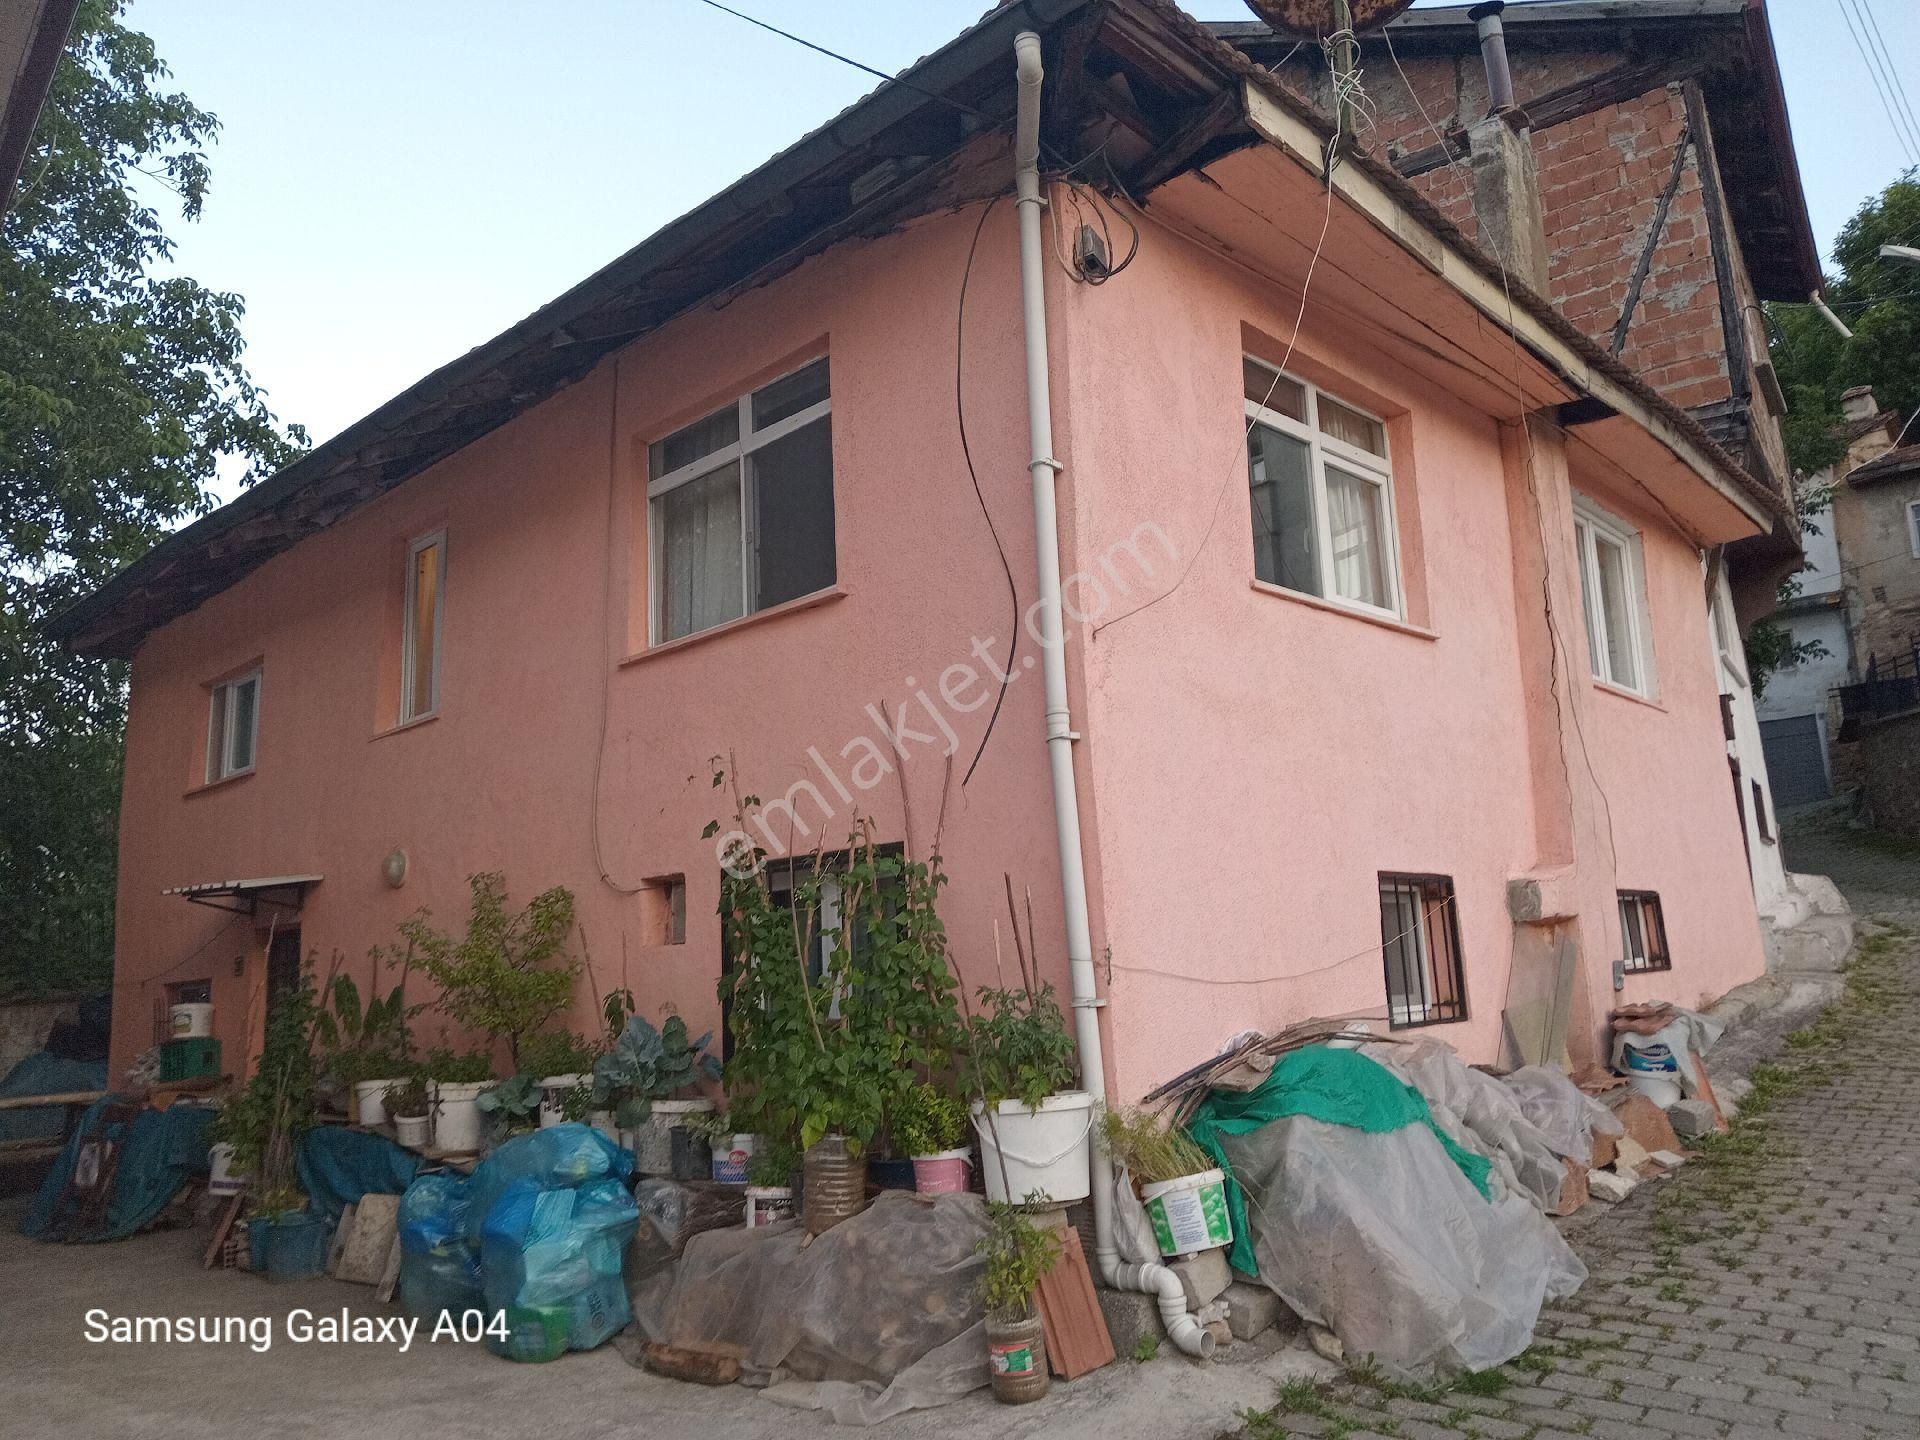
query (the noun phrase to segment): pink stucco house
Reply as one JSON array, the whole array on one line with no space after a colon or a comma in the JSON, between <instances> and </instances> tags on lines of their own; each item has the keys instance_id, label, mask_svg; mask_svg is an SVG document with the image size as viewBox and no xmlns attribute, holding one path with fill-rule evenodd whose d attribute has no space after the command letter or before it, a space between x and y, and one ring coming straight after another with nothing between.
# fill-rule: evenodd
<instances>
[{"instance_id":1,"label":"pink stucco house","mask_svg":"<svg viewBox=\"0 0 1920 1440\"><path fill-rule=\"evenodd\" d=\"M1325 173L1326 131L1309 108L1163 0L1018 0L495 340L448 365L282 473L162 544L59 621L76 650L133 659L119 895L115 1069L152 1043L156 1008L189 983L208 985L231 1063L251 1050L273 983L301 953L341 951L351 970L421 905L453 922L472 871L501 869L518 896L561 882L575 890L597 982L712 1025L722 948L715 903L730 844L716 759L764 801L749 833L776 848L832 848L864 814L883 839L928 845L943 807L947 921L964 981L991 984L1005 875L1033 891L1044 968L1065 994L1073 945L1111 1092L1134 1097L1243 1031L1325 1014L1429 1026L1474 1062L1517 1051L1591 1057L1615 995L1696 1004L1762 972L1762 945L1727 772L1703 554L1781 522L1786 502L1362 150ZM1015 35L1039 35L1045 351L1052 453L1034 460L1014 182ZM1047 701L1043 545L1056 545L1065 614L1064 693ZM1036 504L1033 471L1057 501L1057 541Z\"/></svg>"}]
</instances>

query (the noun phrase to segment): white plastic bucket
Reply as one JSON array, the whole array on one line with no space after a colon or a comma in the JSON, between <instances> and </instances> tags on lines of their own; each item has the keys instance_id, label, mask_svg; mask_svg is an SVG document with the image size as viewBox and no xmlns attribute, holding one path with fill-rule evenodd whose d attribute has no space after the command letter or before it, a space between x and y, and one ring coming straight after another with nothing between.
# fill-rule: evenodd
<instances>
[{"instance_id":1,"label":"white plastic bucket","mask_svg":"<svg viewBox=\"0 0 1920 1440\"><path fill-rule=\"evenodd\" d=\"M1003 1100L990 1120L979 1101L973 1104L973 1121L981 1144L984 1181L989 1201L1019 1204L1036 1192L1058 1204L1084 1199L1090 1194L1090 1142L1094 1111L1093 1096L1083 1091L1066 1091L1046 1097L1035 1111L1015 1100Z\"/></svg>"},{"instance_id":2,"label":"white plastic bucket","mask_svg":"<svg viewBox=\"0 0 1920 1440\"><path fill-rule=\"evenodd\" d=\"M1142 1198L1162 1254L1169 1257L1185 1256L1231 1244L1232 1230L1225 1193L1223 1172L1215 1168L1204 1172L1142 1186Z\"/></svg>"},{"instance_id":3,"label":"white plastic bucket","mask_svg":"<svg viewBox=\"0 0 1920 1440\"><path fill-rule=\"evenodd\" d=\"M1683 1096L1682 1087L1677 1078L1677 1072L1665 1073L1633 1070L1627 1077L1630 1088L1650 1099L1664 1110L1679 1102Z\"/></svg>"},{"instance_id":4,"label":"white plastic bucket","mask_svg":"<svg viewBox=\"0 0 1920 1440\"><path fill-rule=\"evenodd\" d=\"M648 1119L644 1124L629 1132L628 1144L635 1154L637 1171L642 1175L664 1177L672 1175L672 1132L690 1114L712 1112L714 1101L702 1098L693 1100L657 1100L652 1102Z\"/></svg>"},{"instance_id":5,"label":"white plastic bucket","mask_svg":"<svg viewBox=\"0 0 1920 1440\"><path fill-rule=\"evenodd\" d=\"M393 1121L396 1141L403 1146L419 1149L428 1146L430 1121L429 1116L403 1117L395 1116Z\"/></svg>"},{"instance_id":6,"label":"white plastic bucket","mask_svg":"<svg viewBox=\"0 0 1920 1440\"><path fill-rule=\"evenodd\" d=\"M386 1100L388 1090L403 1083L399 1078L359 1081L354 1085L360 1124L364 1126L380 1126L388 1120Z\"/></svg>"},{"instance_id":7,"label":"white plastic bucket","mask_svg":"<svg viewBox=\"0 0 1920 1440\"><path fill-rule=\"evenodd\" d=\"M211 1037L212 1031L213 1005L205 1002L174 1004L170 1010L170 1034L173 1039Z\"/></svg>"},{"instance_id":8,"label":"white plastic bucket","mask_svg":"<svg viewBox=\"0 0 1920 1440\"><path fill-rule=\"evenodd\" d=\"M969 1187L969 1173L971 1165L971 1150L962 1148L911 1157L914 1173L916 1194L964 1193Z\"/></svg>"},{"instance_id":9,"label":"white plastic bucket","mask_svg":"<svg viewBox=\"0 0 1920 1440\"><path fill-rule=\"evenodd\" d=\"M231 1195L239 1193L247 1187L249 1176L235 1173L233 1167L234 1147L225 1141L210 1146L210 1176L208 1186L209 1193L217 1195Z\"/></svg>"},{"instance_id":10,"label":"white plastic bucket","mask_svg":"<svg viewBox=\"0 0 1920 1440\"><path fill-rule=\"evenodd\" d=\"M793 1192L788 1186L760 1186L748 1185L746 1189L745 1226L749 1229L765 1227L781 1220L791 1220L795 1215Z\"/></svg>"},{"instance_id":11,"label":"white plastic bucket","mask_svg":"<svg viewBox=\"0 0 1920 1440\"><path fill-rule=\"evenodd\" d=\"M538 1112L541 1129L564 1123L564 1115L561 1107L566 1094L589 1077L578 1073L544 1077L537 1082L542 1093Z\"/></svg>"},{"instance_id":12,"label":"white plastic bucket","mask_svg":"<svg viewBox=\"0 0 1920 1440\"><path fill-rule=\"evenodd\" d=\"M723 1143L713 1145L711 1156L711 1172L713 1180L720 1183L745 1184L748 1168L755 1150L756 1139L751 1133L735 1133Z\"/></svg>"},{"instance_id":13,"label":"white plastic bucket","mask_svg":"<svg viewBox=\"0 0 1920 1440\"><path fill-rule=\"evenodd\" d=\"M477 1104L478 1096L497 1082L479 1082L440 1082L437 1086L434 1129L439 1149L451 1153L476 1153L483 1147L483 1114Z\"/></svg>"}]
</instances>

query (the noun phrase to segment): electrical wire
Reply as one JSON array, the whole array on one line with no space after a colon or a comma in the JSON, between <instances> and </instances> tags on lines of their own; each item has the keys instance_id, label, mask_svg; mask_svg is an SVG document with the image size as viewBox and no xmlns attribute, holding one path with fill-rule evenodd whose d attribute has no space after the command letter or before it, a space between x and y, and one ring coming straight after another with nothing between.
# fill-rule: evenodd
<instances>
[{"instance_id":1,"label":"electrical wire","mask_svg":"<svg viewBox=\"0 0 1920 1440\"><path fill-rule=\"evenodd\" d=\"M977 501L990 533L1006 580L1011 610L1008 660L1001 670L1001 687L977 748L961 780L964 789L981 760L1001 712L1014 671L1020 628L1017 586L1007 553L989 507L971 454L967 433L963 377L965 307L974 260L987 221L1002 196L995 195L985 203L971 238L961 278L956 313L955 375L954 390L956 417L962 453Z\"/></svg>"},{"instance_id":2,"label":"electrical wire","mask_svg":"<svg viewBox=\"0 0 1920 1440\"><path fill-rule=\"evenodd\" d=\"M150 984L177 973L202 955L231 930L238 921L248 917L235 912L205 940L183 958L164 970L137 980L117 981L114 986L115 990L135 986L144 989Z\"/></svg>"},{"instance_id":3,"label":"electrical wire","mask_svg":"<svg viewBox=\"0 0 1920 1440\"><path fill-rule=\"evenodd\" d=\"M1902 128L1879 72L1862 39L1853 17L1844 0L1836 0L1856 48L1868 70L1869 76L1878 95L1897 143L1905 154L1909 163L1920 163L1920 154L1916 154L1915 146Z\"/></svg>"},{"instance_id":4,"label":"electrical wire","mask_svg":"<svg viewBox=\"0 0 1920 1440\"><path fill-rule=\"evenodd\" d=\"M1863 29L1868 31L1869 44L1877 48L1883 69L1904 119L1909 133L1920 145L1920 122L1916 118L1901 76L1892 63L1873 9L1872 0L1853 0L1863 22Z\"/></svg>"}]
</instances>

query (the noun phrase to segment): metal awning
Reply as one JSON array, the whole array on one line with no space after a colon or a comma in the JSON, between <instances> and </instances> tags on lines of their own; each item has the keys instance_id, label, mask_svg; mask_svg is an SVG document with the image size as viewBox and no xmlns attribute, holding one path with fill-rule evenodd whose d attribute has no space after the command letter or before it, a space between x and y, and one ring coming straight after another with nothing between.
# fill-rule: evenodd
<instances>
[{"instance_id":1,"label":"metal awning","mask_svg":"<svg viewBox=\"0 0 1920 1440\"><path fill-rule=\"evenodd\" d=\"M325 878L319 875L300 875L206 882L164 889L162 895L183 897L190 902L249 916L256 916L261 903L278 908L299 910L307 889Z\"/></svg>"}]
</instances>

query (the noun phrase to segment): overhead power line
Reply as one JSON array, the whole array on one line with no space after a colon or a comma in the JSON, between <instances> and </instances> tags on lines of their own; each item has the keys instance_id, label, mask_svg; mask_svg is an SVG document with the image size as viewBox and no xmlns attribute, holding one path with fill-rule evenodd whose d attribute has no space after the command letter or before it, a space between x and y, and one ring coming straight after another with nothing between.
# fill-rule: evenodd
<instances>
[{"instance_id":1,"label":"overhead power line","mask_svg":"<svg viewBox=\"0 0 1920 1440\"><path fill-rule=\"evenodd\" d=\"M1848 7L1845 0L1837 0L1850 35L1860 56L1868 71L1870 79L1879 98L1897 144L1910 164L1920 163L1920 156L1913 142L1903 127L1876 63L1863 40L1852 11Z\"/></svg>"},{"instance_id":2,"label":"overhead power line","mask_svg":"<svg viewBox=\"0 0 1920 1440\"><path fill-rule=\"evenodd\" d=\"M1878 50L1883 70L1906 122L1908 132L1920 146L1920 120L1916 117L1900 73L1893 65L1873 7L1873 0L1855 0L1855 4L1863 19L1863 26L1869 33L1869 40Z\"/></svg>"}]
</instances>

